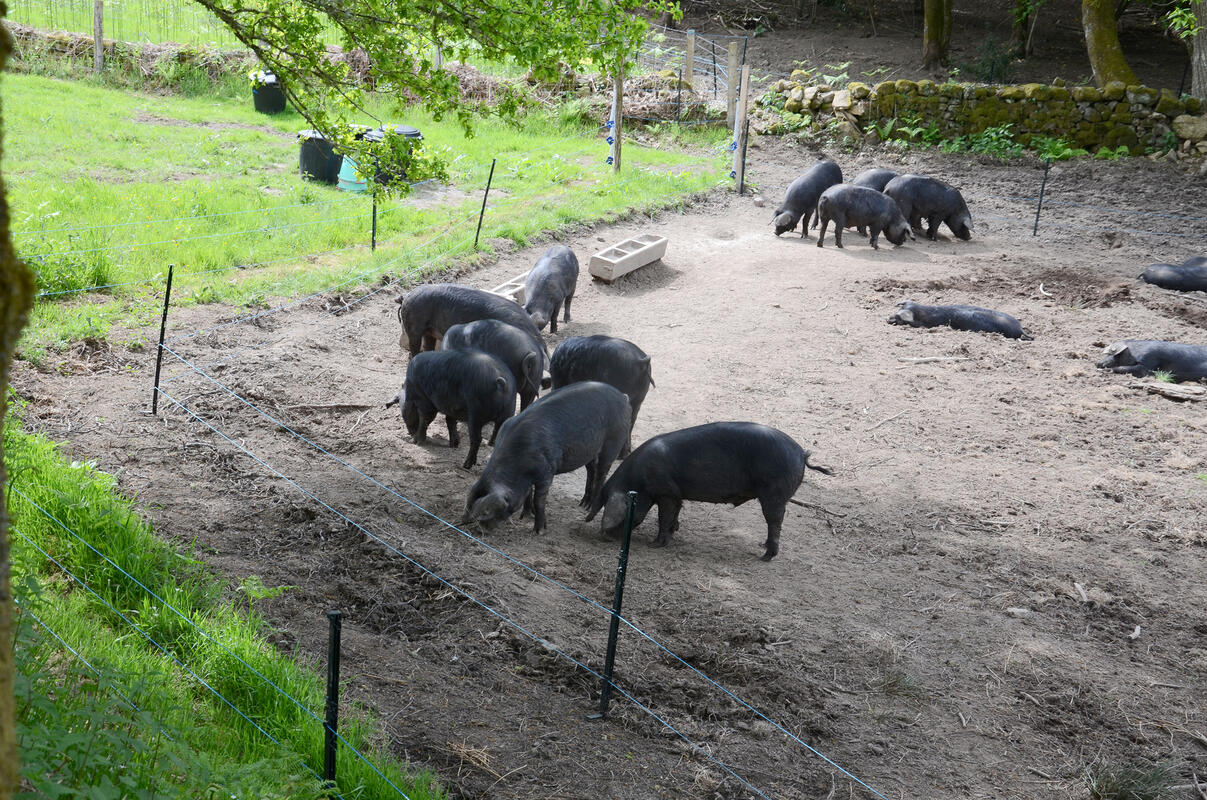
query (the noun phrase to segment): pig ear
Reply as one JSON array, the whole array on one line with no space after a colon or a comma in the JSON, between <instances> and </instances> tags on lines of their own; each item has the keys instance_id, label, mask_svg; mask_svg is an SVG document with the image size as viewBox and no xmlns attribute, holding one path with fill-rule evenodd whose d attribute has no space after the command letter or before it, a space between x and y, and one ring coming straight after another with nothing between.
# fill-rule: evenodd
<instances>
[{"instance_id":1,"label":"pig ear","mask_svg":"<svg viewBox=\"0 0 1207 800\"><path fill-rule=\"evenodd\" d=\"M507 380L501 376L496 379L496 383L500 391L506 391L507 385Z\"/></svg>"}]
</instances>

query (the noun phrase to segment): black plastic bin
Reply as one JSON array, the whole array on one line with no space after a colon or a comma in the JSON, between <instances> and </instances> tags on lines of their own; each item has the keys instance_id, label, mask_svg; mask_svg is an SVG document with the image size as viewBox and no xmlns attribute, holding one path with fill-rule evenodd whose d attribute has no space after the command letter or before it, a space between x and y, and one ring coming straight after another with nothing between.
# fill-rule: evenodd
<instances>
[{"instance_id":1,"label":"black plastic bin","mask_svg":"<svg viewBox=\"0 0 1207 800\"><path fill-rule=\"evenodd\" d=\"M392 132L397 136L402 136L409 140L413 148L414 142L423 140L423 136L419 129L406 125L397 125L392 128ZM374 180L380 183L384 183L394 178L394 175L389 174L382 170L377 170ZM376 140L380 141L384 139L383 129L379 128L371 132L377 134ZM405 171L399 177L405 181L406 176Z\"/></svg>"},{"instance_id":2,"label":"black plastic bin","mask_svg":"<svg viewBox=\"0 0 1207 800\"><path fill-rule=\"evenodd\" d=\"M304 130L299 133L300 148L299 155L299 173L302 178L333 184L337 182L342 160L342 156L334 151L333 145L318 130Z\"/></svg>"},{"instance_id":3,"label":"black plastic bin","mask_svg":"<svg viewBox=\"0 0 1207 800\"><path fill-rule=\"evenodd\" d=\"M287 106L287 100L282 88L275 75L269 74L264 78L265 82L253 88L253 101L255 110L261 113L274 114L284 111Z\"/></svg>"}]
</instances>

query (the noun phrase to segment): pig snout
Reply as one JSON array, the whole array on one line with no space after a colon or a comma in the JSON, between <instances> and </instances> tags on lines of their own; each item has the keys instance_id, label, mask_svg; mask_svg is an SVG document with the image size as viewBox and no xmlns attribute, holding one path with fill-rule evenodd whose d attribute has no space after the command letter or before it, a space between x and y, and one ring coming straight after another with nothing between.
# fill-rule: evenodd
<instances>
[{"instance_id":1,"label":"pig snout","mask_svg":"<svg viewBox=\"0 0 1207 800\"><path fill-rule=\"evenodd\" d=\"M795 222L792 215L787 211L776 216L773 221L775 228L775 235L778 236L790 231L795 227Z\"/></svg>"}]
</instances>

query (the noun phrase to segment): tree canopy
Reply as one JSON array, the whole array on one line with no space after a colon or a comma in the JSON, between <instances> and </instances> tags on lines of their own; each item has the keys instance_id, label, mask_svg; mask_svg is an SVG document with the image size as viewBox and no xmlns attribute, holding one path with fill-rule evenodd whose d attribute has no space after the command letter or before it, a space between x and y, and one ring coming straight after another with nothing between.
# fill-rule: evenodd
<instances>
[{"instance_id":1,"label":"tree canopy","mask_svg":"<svg viewBox=\"0 0 1207 800\"><path fill-rule=\"evenodd\" d=\"M447 69L438 55L463 61L471 57L494 62L509 62L532 71L537 79L554 79L567 68L576 69L585 63L611 68L629 58L639 47L648 24L633 12L679 12L673 0L531 0L345 0L195 0L215 14L281 80L286 95L311 124L346 153L377 159L385 173L406 173L411 181L441 174L439 158L421 148L412 153L410 144L400 137L390 137L372 153L367 143L355 141L347 125L363 114L364 83L344 59L335 59L322 43L325 32L336 31L345 53L356 52L367 63L372 88L397 100L399 110L415 103L438 118L452 113L470 134L474 117L490 114L513 118L523 106L521 92L510 86L491 105L462 98L458 78Z\"/></svg>"}]
</instances>

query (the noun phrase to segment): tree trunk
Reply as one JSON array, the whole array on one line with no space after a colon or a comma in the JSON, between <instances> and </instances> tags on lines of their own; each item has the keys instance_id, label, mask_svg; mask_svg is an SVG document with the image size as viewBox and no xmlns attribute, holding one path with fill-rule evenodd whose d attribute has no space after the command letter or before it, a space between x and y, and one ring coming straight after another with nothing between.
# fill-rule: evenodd
<instances>
[{"instance_id":1,"label":"tree trunk","mask_svg":"<svg viewBox=\"0 0 1207 800\"><path fill-rule=\"evenodd\" d=\"M928 70L940 68L947 63L950 39L952 11L951 0L924 0L923 11L923 43L922 66Z\"/></svg>"},{"instance_id":2,"label":"tree trunk","mask_svg":"<svg viewBox=\"0 0 1207 800\"><path fill-rule=\"evenodd\" d=\"M1124 57L1118 37L1116 18L1112 0L1082 0L1082 19L1088 56L1096 85L1100 87L1111 81L1120 81L1128 85L1137 84L1138 80Z\"/></svg>"},{"instance_id":3,"label":"tree trunk","mask_svg":"<svg viewBox=\"0 0 1207 800\"><path fill-rule=\"evenodd\" d=\"M1016 58L1024 59L1031 54L1031 44L1029 34L1031 30L1034 16L1037 11L1030 0L1016 0L1013 16L1013 20L1011 40L1011 51Z\"/></svg>"},{"instance_id":4,"label":"tree trunk","mask_svg":"<svg viewBox=\"0 0 1207 800\"><path fill-rule=\"evenodd\" d=\"M1192 4L1198 29L1192 40L1191 72L1192 76L1190 93L1201 100L1207 101L1207 0L1198 0Z\"/></svg>"},{"instance_id":5,"label":"tree trunk","mask_svg":"<svg viewBox=\"0 0 1207 800\"><path fill-rule=\"evenodd\" d=\"M0 800L9 800L19 787L20 775L15 733L14 662L15 610L11 588L6 492L0 491ZM2 176L0 176L0 425L6 417L10 364L32 303L34 288L33 276L25 265L16 258L10 235L7 199ZM0 71L5 65L12 50L12 39L6 25L0 18ZM0 438L0 488L5 485L2 436ZM3 115L0 109L0 131L2 127ZM0 2L0 17L4 12L4 6Z\"/></svg>"}]
</instances>

